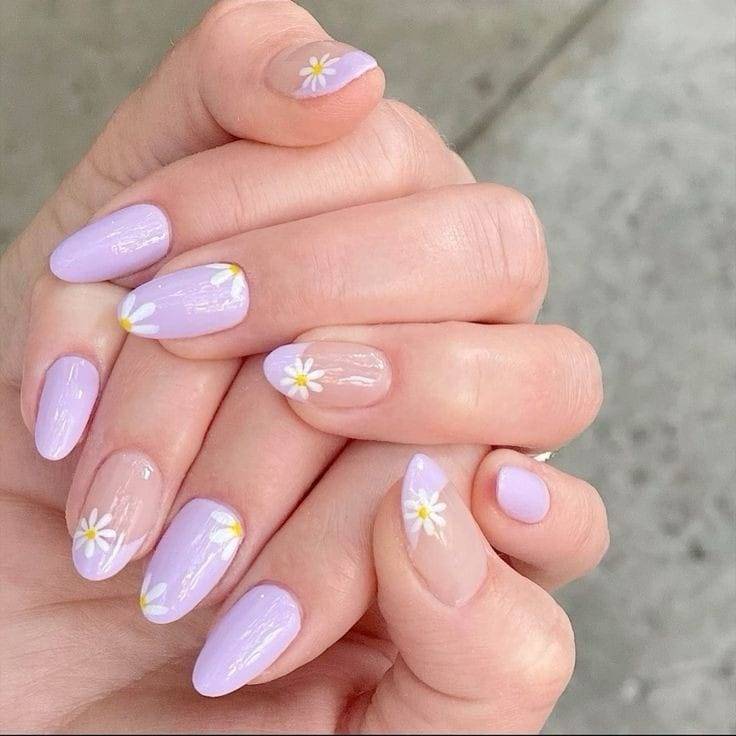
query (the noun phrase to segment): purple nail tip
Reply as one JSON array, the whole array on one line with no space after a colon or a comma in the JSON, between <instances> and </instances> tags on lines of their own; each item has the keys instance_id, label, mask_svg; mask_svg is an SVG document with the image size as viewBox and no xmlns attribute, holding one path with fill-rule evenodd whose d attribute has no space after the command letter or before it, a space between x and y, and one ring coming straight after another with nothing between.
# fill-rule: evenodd
<instances>
[{"instance_id":1,"label":"purple nail tip","mask_svg":"<svg viewBox=\"0 0 736 736\"><path fill-rule=\"evenodd\" d=\"M91 581L101 581L114 576L128 563L144 542L144 537L126 543L123 535L119 535L110 546L108 550L104 550L92 543L89 547L93 550L88 557L86 551L87 545L85 539L74 539L72 545L72 558L74 566L80 576Z\"/></svg>"},{"instance_id":2,"label":"purple nail tip","mask_svg":"<svg viewBox=\"0 0 736 736\"><path fill-rule=\"evenodd\" d=\"M509 517L527 524L534 524L543 520L549 511L550 505L550 497L548 489L543 480L536 474L524 468L504 464L498 471L496 486L496 496L500 507Z\"/></svg>"},{"instance_id":3,"label":"purple nail tip","mask_svg":"<svg viewBox=\"0 0 736 736\"><path fill-rule=\"evenodd\" d=\"M69 454L74 448L83 434L99 391L99 375L97 369L90 361L78 356L65 356L56 360L49 368L46 373L39 402L35 426L35 442L38 452L45 458L51 460L60 460Z\"/></svg>"},{"instance_id":4,"label":"purple nail tip","mask_svg":"<svg viewBox=\"0 0 736 736\"><path fill-rule=\"evenodd\" d=\"M213 263L172 272L143 284L128 294L118 306L118 320L122 328L135 335L157 339L185 338L214 333L233 327L244 319L248 310L249 302L248 286L242 270L239 266L227 263Z\"/></svg>"},{"instance_id":5,"label":"purple nail tip","mask_svg":"<svg viewBox=\"0 0 736 736\"><path fill-rule=\"evenodd\" d=\"M277 585L266 583L253 587L231 607L212 629L195 663L193 674L193 685L200 694L210 697L218 697L229 693L245 685L273 664L299 633L301 625L301 613L297 602L289 592Z\"/></svg>"},{"instance_id":6,"label":"purple nail tip","mask_svg":"<svg viewBox=\"0 0 736 736\"><path fill-rule=\"evenodd\" d=\"M304 87L300 85L294 93L297 98L314 98L333 93L343 88L369 71L378 67L377 60L366 52L359 50L353 50L341 55L334 66L334 75L322 75L325 80L325 87L321 86L318 81L321 75L315 75L316 79L313 86ZM303 84L308 80L304 80Z\"/></svg>"},{"instance_id":7,"label":"purple nail tip","mask_svg":"<svg viewBox=\"0 0 736 736\"><path fill-rule=\"evenodd\" d=\"M69 282L81 283L98 282L135 273L155 263L164 257L169 250L170 240L170 229L167 217L160 208L149 204L136 204L109 214L88 224L62 241L51 254L49 263L52 273L60 279Z\"/></svg>"},{"instance_id":8,"label":"purple nail tip","mask_svg":"<svg viewBox=\"0 0 736 736\"><path fill-rule=\"evenodd\" d=\"M181 508L161 538L146 569L140 602L143 615L153 623L168 623L178 620L197 606L217 584L231 564L244 536L242 521L230 507L208 499L195 498Z\"/></svg>"}]
</instances>

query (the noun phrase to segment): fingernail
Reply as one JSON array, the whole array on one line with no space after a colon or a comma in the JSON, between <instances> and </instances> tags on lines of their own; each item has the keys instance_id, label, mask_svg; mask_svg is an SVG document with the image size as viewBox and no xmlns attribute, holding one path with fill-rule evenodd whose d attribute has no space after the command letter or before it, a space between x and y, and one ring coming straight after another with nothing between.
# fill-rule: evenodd
<instances>
[{"instance_id":1,"label":"fingernail","mask_svg":"<svg viewBox=\"0 0 736 736\"><path fill-rule=\"evenodd\" d=\"M274 388L295 401L312 403L329 408L362 407L371 405L382 399L388 391L391 379L390 365L384 353L374 348L358 344L337 342L314 342L284 345L271 352L264 361L264 374Z\"/></svg>"},{"instance_id":2,"label":"fingernail","mask_svg":"<svg viewBox=\"0 0 736 736\"><path fill-rule=\"evenodd\" d=\"M213 697L224 695L242 687L273 664L298 634L301 626L301 616L299 607L293 596L284 589L272 584L260 584L250 590L231 607L212 629L195 663L193 674L193 683L196 690L203 695Z\"/></svg>"},{"instance_id":3,"label":"fingernail","mask_svg":"<svg viewBox=\"0 0 736 736\"><path fill-rule=\"evenodd\" d=\"M214 587L228 569L243 538L243 526L239 518L230 508L211 500L198 498L188 502L176 515L160 540L147 567L139 600L141 610L146 618L155 623L169 623L182 617L194 608Z\"/></svg>"},{"instance_id":4,"label":"fingernail","mask_svg":"<svg viewBox=\"0 0 736 736\"><path fill-rule=\"evenodd\" d=\"M125 330L139 336L159 339L192 337L221 331L232 327L242 321L247 313L249 301L248 288L242 269L237 265L225 263L214 263L173 272L144 283L129 293L121 302L118 308L118 321Z\"/></svg>"},{"instance_id":5,"label":"fingernail","mask_svg":"<svg viewBox=\"0 0 736 736\"><path fill-rule=\"evenodd\" d=\"M426 455L417 454L411 460L404 476L401 498L402 513L409 555L415 567L429 589L439 600L448 605L459 606L467 602L479 589L487 574L487 550L485 541L471 514L438 464Z\"/></svg>"},{"instance_id":6,"label":"fingernail","mask_svg":"<svg viewBox=\"0 0 736 736\"><path fill-rule=\"evenodd\" d=\"M296 98L312 98L334 93L371 70L377 68L377 61L370 55L349 45L333 41L320 41L307 44L295 50L288 50L277 56L270 63L265 76L268 82L277 91Z\"/></svg>"},{"instance_id":7,"label":"fingernail","mask_svg":"<svg viewBox=\"0 0 736 736\"><path fill-rule=\"evenodd\" d=\"M109 456L98 469L86 498L72 541L72 556L75 567L81 576L90 580L102 580L113 576L125 566L142 545L158 512L161 501L162 482L159 470L149 458L139 452L123 451Z\"/></svg>"},{"instance_id":8,"label":"fingernail","mask_svg":"<svg viewBox=\"0 0 736 736\"><path fill-rule=\"evenodd\" d=\"M533 472L517 466L505 465L498 470L496 485L496 496L500 507L510 518L529 524L539 523L547 515L550 505L550 497L548 489L543 480Z\"/></svg>"},{"instance_id":9,"label":"fingernail","mask_svg":"<svg viewBox=\"0 0 736 736\"><path fill-rule=\"evenodd\" d=\"M45 458L51 460L60 460L69 454L77 444L84 431L90 416L99 391L99 375L95 365L79 356L65 356L56 360L46 372L39 402L35 426L35 442L38 452Z\"/></svg>"},{"instance_id":10,"label":"fingernail","mask_svg":"<svg viewBox=\"0 0 736 736\"><path fill-rule=\"evenodd\" d=\"M170 242L170 231L168 219L162 210L151 204L138 204L126 207L92 222L63 240L51 254L49 263L52 273L60 279L70 282L100 282L134 273L155 263L167 254Z\"/></svg>"}]
</instances>

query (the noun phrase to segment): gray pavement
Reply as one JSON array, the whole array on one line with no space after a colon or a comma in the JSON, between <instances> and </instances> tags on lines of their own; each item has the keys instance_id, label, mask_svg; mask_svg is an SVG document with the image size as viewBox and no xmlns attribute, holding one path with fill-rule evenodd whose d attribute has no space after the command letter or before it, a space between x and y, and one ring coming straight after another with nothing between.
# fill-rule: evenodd
<instances>
[{"instance_id":1,"label":"gray pavement","mask_svg":"<svg viewBox=\"0 0 736 736\"><path fill-rule=\"evenodd\" d=\"M517 0L310 0L304 3L333 35L375 53L388 74L389 92L425 112L467 159L478 177L512 185L531 195L545 223L552 261L552 287L541 319L570 325L596 344L604 366L607 400L596 426L557 456L554 463L593 482L607 499L613 547L599 571L559 595L575 624L579 649L577 674L546 729L550 733L736 733L736 525L734 423L736 415L736 305L734 297L735 146L735 5L727 0ZM114 107L209 3L168 0L1 0L0 5L0 133L3 139L0 178L0 243L11 241L85 147Z\"/></svg>"}]
</instances>

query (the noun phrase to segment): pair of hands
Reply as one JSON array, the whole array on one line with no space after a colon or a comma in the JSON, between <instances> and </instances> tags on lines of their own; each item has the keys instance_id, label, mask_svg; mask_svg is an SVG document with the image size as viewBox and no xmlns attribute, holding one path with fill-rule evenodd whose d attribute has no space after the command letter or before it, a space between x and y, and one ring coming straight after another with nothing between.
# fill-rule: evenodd
<instances>
[{"instance_id":1,"label":"pair of hands","mask_svg":"<svg viewBox=\"0 0 736 736\"><path fill-rule=\"evenodd\" d=\"M542 448L560 445L588 425L601 401L596 357L585 342L563 328L531 325L546 289L546 260L540 227L526 198L500 187L478 184L425 121L400 104L380 100L383 76L359 54L331 41L306 13L288 2L219 4L172 52L152 80L125 102L94 146L2 261L3 355L4 580L7 616L3 698L44 694L33 713L17 713L16 729L85 730L528 730L540 728L572 670L572 643L568 621L546 592L595 566L608 539L602 503L590 486L511 450L486 451L487 444ZM144 202L158 205L171 229L165 274L211 263L243 266L250 303L233 291L234 278L198 286L142 286L132 307L124 288L150 282L152 268L112 283L69 284L44 274L49 250L93 215L99 226L119 233L121 208ZM47 456L61 456L79 439L96 396L95 377L74 387L70 410L68 376L81 374L77 363L51 395L48 371L62 355L91 363L103 389L83 448L52 467L37 460L15 410L22 354L22 416ZM251 680L264 683L221 701L206 701L193 692L186 672L212 618L205 607L224 602L224 614L208 641L197 686L208 694L220 694ZM306 64L327 54L364 64L333 75L305 74L306 88L292 84ZM158 261L160 224L147 213L129 226ZM126 328L157 327L148 337L190 336L165 342L125 337L111 315L121 301ZM74 279L75 248L89 248L90 235L67 242L66 259L51 259L59 275ZM173 626L151 628L127 602L143 576L143 612L159 623L192 612ZM265 363L274 386L307 401L287 404L264 378L260 353L300 336ZM85 583L72 576L61 510L65 504L79 572L106 582ZM243 623L267 632L275 646L242 648ZM418 447L345 441L343 437L432 445L412 461L402 487L395 486ZM133 561L146 557L174 518L145 575ZM299 358L310 379L284 373ZM91 268L121 268L96 256L85 261ZM150 302L157 310L135 321L136 309ZM82 280L123 275L96 271ZM252 622L260 607L272 616ZM24 296L35 281L32 307Z\"/></svg>"}]
</instances>

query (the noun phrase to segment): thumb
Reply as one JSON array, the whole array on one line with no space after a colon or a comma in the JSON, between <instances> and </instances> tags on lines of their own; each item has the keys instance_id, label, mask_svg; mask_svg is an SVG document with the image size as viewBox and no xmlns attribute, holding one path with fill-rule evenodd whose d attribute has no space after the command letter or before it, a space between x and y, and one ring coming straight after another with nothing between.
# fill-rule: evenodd
<instances>
[{"instance_id":1,"label":"thumb","mask_svg":"<svg viewBox=\"0 0 736 736\"><path fill-rule=\"evenodd\" d=\"M544 591L509 567L492 551L457 490L437 463L425 455L415 455L409 464L401 488L395 487L382 502L374 529L374 550L380 608L399 655L370 698L366 698L353 714L354 730L368 733L455 732L536 732L541 728L570 677L574 659L574 646L569 621L557 604ZM466 497L471 478L458 484Z\"/></svg>"}]
</instances>

